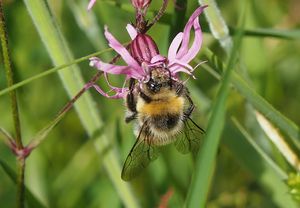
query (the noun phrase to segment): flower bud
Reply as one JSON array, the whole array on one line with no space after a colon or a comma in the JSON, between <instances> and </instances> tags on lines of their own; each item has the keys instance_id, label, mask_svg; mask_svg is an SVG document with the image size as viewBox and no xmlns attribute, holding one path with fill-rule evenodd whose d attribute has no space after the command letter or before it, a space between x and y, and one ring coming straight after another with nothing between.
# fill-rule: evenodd
<instances>
[{"instance_id":1,"label":"flower bud","mask_svg":"<svg viewBox=\"0 0 300 208\"><path fill-rule=\"evenodd\" d=\"M138 34L134 40L132 42L130 46L130 49L132 57L141 64L142 62L150 63L151 59L155 56L159 54L159 51L157 46L153 39L148 35L144 34Z\"/></svg>"},{"instance_id":2,"label":"flower bud","mask_svg":"<svg viewBox=\"0 0 300 208\"><path fill-rule=\"evenodd\" d=\"M151 1L152 0L131 0L132 5L137 9L142 10L146 8L150 5Z\"/></svg>"}]
</instances>

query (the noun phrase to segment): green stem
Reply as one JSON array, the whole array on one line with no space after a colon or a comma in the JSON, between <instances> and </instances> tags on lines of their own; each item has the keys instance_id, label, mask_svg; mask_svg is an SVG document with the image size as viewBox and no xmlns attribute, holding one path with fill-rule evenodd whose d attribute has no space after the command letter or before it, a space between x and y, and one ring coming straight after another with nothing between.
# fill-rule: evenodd
<instances>
[{"instance_id":1,"label":"green stem","mask_svg":"<svg viewBox=\"0 0 300 208\"><path fill-rule=\"evenodd\" d=\"M8 87L13 86L13 75L10 58L8 44L8 40L7 35L4 15L3 10L3 4L2 0L0 0L0 33L4 66L6 74L7 83ZM17 173L18 177L17 182L17 208L21 208L25 207L25 188L24 183L25 161L25 157L17 157ZM10 91L10 97L14 126L16 135L15 136L15 144L17 149L16 151L23 149L23 146L21 136L21 129L19 115L17 99L16 95L16 91L12 90L14 91Z\"/></svg>"},{"instance_id":2,"label":"green stem","mask_svg":"<svg viewBox=\"0 0 300 208\"><path fill-rule=\"evenodd\" d=\"M168 3L169 0L163 0L163 3L160 9L151 22L148 24L145 32L146 32L160 19L163 15L164 14L167 7Z\"/></svg>"},{"instance_id":3,"label":"green stem","mask_svg":"<svg viewBox=\"0 0 300 208\"><path fill-rule=\"evenodd\" d=\"M20 208L24 208L25 206L25 187L24 183L25 169L25 157L18 157L17 160L17 195L17 207Z\"/></svg>"},{"instance_id":4,"label":"green stem","mask_svg":"<svg viewBox=\"0 0 300 208\"><path fill-rule=\"evenodd\" d=\"M11 66L11 62L9 53L8 44L5 21L2 4L3 4L2 0L0 0L0 33L2 49L3 58L6 75L7 83L8 87L12 86L13 84L13 74ZM16 135L15 136L16 145L18 149L22 149L23 147L22 141L21 138L21 131L19 115L18 110L18 105L17 101L16 92L14 91L10 91L10 96L12 112L15 131Z\"/></svg>"},{"instance_id":5,"label":"green stem","mask_svg":"<svg viewBox=\"0 0 300 208\"><path fill-rule=\"evenodd\" d=\"M60 65L56 67L52 68L41 73L24 80L5 89L1 91L0 92L0 96L1 96L13 90L23 86L30 83L31 82L49 75L75 64L85 61L89 58L96 56L98 56L104 53L113 50L110 48L103 50L77 59L69 63ZM124 45L128 44L126 43L122 44Z\"/></svg>"},{"instance_id":6,"label":"green stem","mask_svg":"<svg viewBox=\"0 0 300 208\"><path fill-rule=\"evenodd\" d=\"M0 126L0 139L3 139L4 143L11 149L13 149L14 140L10 134L2 128Z\"/></svg>"}]
</instances>

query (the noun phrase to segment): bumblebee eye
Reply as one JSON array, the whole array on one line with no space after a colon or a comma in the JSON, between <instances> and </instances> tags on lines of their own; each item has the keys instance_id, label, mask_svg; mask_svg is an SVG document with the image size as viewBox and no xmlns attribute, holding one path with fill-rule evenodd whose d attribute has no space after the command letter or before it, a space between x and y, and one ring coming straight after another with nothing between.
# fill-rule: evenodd
<instances>
[{"instance_id":1,"label":"bumblebee eye","mask_svg":"<svg viewBox=\"0 0 300 208\"><path fill-rule=\"evenodd\" d=\"M158 84L158 83L151 80L148 82L148 86L151 91L156 93L156 92L160 91L160 90L162 86L162 84Z\"/></svg>"}]
</instances>

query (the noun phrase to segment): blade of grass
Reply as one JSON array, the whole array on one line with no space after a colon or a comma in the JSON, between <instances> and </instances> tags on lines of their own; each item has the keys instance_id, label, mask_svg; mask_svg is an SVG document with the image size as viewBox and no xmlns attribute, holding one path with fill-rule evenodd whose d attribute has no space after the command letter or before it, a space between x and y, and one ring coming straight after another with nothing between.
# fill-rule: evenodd
<instances>
[{"instance_id":1,"label":"blade of grass","mask_svg":"<svg viewBox=\"0 0 300 208\"><path fill-rule=\"evenodd\" d=\"M44 1L24 0L25 4L47 50L52 59L52 60L55 65L59 65L71 62L73 58L64 38L57 26L55 19L51 14L49 8ZM122 181L120 177L121 168L118 162L118 157L115 151L109 151L103 162L106 170L120 197L127 207L136 207L138 206L128 184ZM103 124L96 109L91 96L87 91L75 104L75 108L81 121L89 136L92 136L96 131L100 129ZM70 97L73 97L84 85L78 66L73 66L72 69L59 71L59 75ZM108 138L102 135L96 145L96 150L100 145L102 149L109 144Z\"/></svg>"},{"instance_id":2,"label":"blade of grass","mask_svg":"<svg viewBox=\"0 0 300 208\"><path fill-rule=\"evenodd\" d=\"M300 171L300 162L298 157L295 153L287 143L283 137L278 131L263 115L258 112L254 112L256 113L256 118L259 124L265 133L268 137L273 143L285 158L296 170L296 171Z\"/></svg>"},{"instance_id":3,"label":"blade of grass","mask_svg":"<svg viewBox=\"0 0 300 208\"><path fill-rule=\"evenodd\" d=\"M268 156L255 142L251 137L251 136L243 127L236 118L232 118L232 120L237 129L239 130L247 141L255 150L260 156L274 171L281 180L283 180L287 178L287 174ZM236 146L239 147L241 146Z\"/></svg>"},{"instance_id":4,"label":"blade of grass","mask_svg":"<svg viewBox=\"0 0 300 208\"><path fill-rule=\"evenodd\" d=\"M42 207L46 207L40 200L35 197L29 189L25 186L25 189L26 201L29 207L35 207L39 208ZM15 184L17 183L17 175L12 168L10 168L8 164L0 159L0 165L4 171Z\"/></svg>"},{"instance_id":5,"label":"blade of grass","mask_svg":"<svg viewBox=\"0 0 300 208\"><path fill-rule=\"evenodd\" d=\"M235 156L242 166L246 167L249 172L254 176L261 185L265 187L265 191L269 193L272 199L275 204L279 207L286 208L284 207L294 208L299 207L288 193L289 189L287 185L284 181L287 177L287 174L280 169L274 161L258 146L247 132L239 123L237 120L234 120L235 127L240 131L238 133L235 128L233 129L229 124L225 131L225 137L222 141L230 150Z\"/></svg>"},{"instance_id":6,"label":"blade of grass","mask_svg":"<svg viewBox=\"0 0 300 208\"><path fill-rule=\"evenodd\" d=\"M227 66L222 79L220 88L217 95L216 100L212 108L212 113L208 124L207 133L204 139L204 141L198 154L197 153L195 173L193 177L190 187L187 200L187 207L205 207L206 202L208 194L210 187L210 183L213 171L215 161L214 161L224 125L226 108L226 100L228 96L230 88L230 79L232 72L232 68L234 67L242 37L242 29L236 37L236 41L232 49L228 62ZM244 18L242 18L242 23L244 23Z\"/></svg>"},{"instance_id":7,"label":"blade of grass","mask_svg":"<svg viewBox=\"0 0 300 208\"><path fill-rule=\"evenodd\" d=\"M285 39L296 40L300 39L300 30L298 29L286 30L282 30L270 28L255 28L253 29L249 29L245 30L245 35L247 36L260 37L264 38L265 37L280 38ZM235 28L230 28L230 34L234 34L236 30Z\"/></svg>"},{"instance_id":8,"label":"blade of grass","mask_svg":"<svg viewBox=\"0 0 300 208\"><path fill-rule=\"evenodd\" d=\"M298 149L300 149L300 132L299 128L295 123L284 116L262 97L253 90L249 85L245 79L235 72L233 72L231 81L234 87L238 90L240 94L246 98L248 102L254 106L256 110L263 114L266 118L278 127L288 135L292 140ZM219 80L221 78L219 73L215 70L208 65L204 64L201 66ZM207 57L211 60L216 58L210 50L206 49L204 51ZM216 67L213 63L213 61L208 61L211 63Z\"/></svg>"}]
</instances>

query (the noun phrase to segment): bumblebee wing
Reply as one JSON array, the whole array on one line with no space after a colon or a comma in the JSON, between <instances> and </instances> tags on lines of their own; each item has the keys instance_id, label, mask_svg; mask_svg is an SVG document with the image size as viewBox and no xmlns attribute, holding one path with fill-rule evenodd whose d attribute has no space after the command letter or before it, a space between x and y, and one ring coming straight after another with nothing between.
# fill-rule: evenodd
<instances>
[{"instance_id":1,"label":"bumblebee wing","mask_svg":"<svg viewBox=\"0 0 300 208\"><path fill-rule=\"evenodd\" d=\"M194 122L191 118L187 118L184 122L184 127L181 133L178 137L176 141L175 140L175 145L178 151L184 154L191 152L195 155L198 151L201 144L202 138L205 131Z\"/></svg>"},{"instance_id":2,"label":"bumblebee wing","mask_svg":"<svg viewBox=\"0 0 300 208\"><path fill-rule=\"evenodd\" d=\"M139 135L135 143L125 161L122 172L121 177L123 180L128 181L135 177L136 176L141 173L141 171L147 167L151 161L155 160L158 156L159 150L158 152L158 148L151 145L151 141L153 141L153 137L147 129L144 124L141 129L139 133Z\"/></svg>"}]
</instances>

